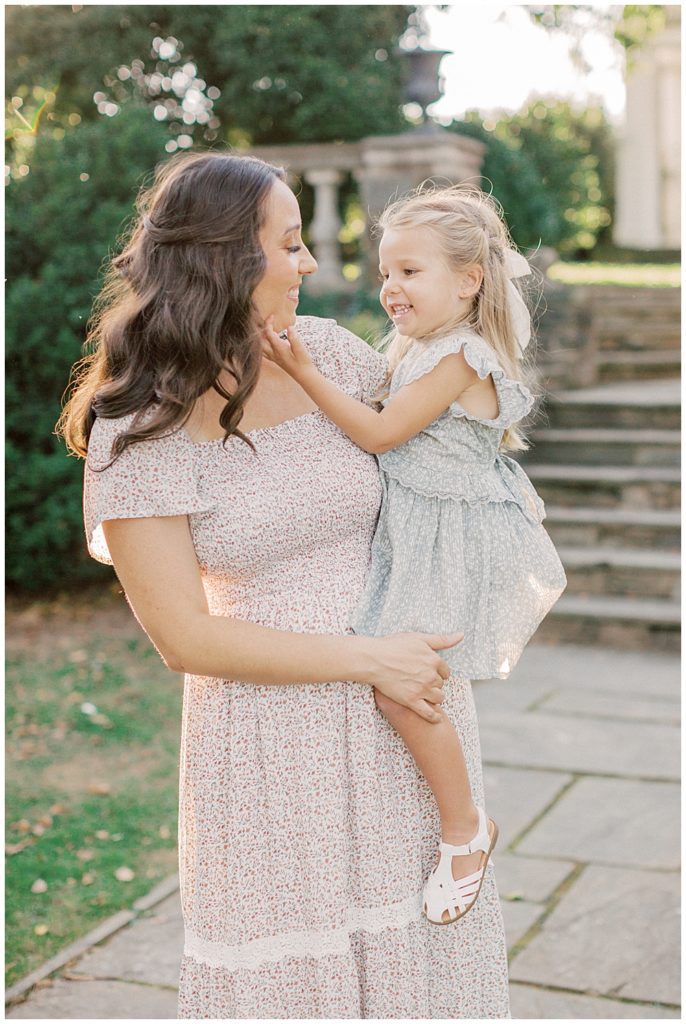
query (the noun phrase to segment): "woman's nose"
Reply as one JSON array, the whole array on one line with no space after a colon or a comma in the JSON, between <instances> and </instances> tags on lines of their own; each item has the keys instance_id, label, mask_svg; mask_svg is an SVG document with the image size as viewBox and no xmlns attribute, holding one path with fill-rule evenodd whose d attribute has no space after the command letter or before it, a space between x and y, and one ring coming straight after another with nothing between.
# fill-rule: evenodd
<instances>
[{"instance_id":1,"label":"woman's nose","mask_svg":"<svg viewBox=\"0 0 686 1024\"><path fill-rule=\"evenodd\" d=\"M309 250L310 249L305 249L305 253L302 260L301 260L299 269L301 274L305 275L314 273L317 269L318 265L315 259Z\"/></svg>"}]
</instances>

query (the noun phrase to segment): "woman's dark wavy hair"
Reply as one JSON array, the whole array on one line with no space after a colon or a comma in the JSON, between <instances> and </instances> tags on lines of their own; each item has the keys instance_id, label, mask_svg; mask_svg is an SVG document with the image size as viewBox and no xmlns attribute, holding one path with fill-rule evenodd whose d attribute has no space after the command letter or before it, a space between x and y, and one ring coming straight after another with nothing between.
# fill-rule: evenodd
<instances>
[{"instance_id":1,"label":"woman's dark wavy hair","mask_svg":"<svg viewBox=\"0 0 686 1024\"><path fill-rule=\"evenodd\" d=\"M252 295L267 265L258 234L265 221L266 199L276 179L285 180L284 171L259 159L215 152L181 154L158 166L152 185L141 190L136 202L136 215L121 254L112 258L89 322L86 347L94 349L75 364L69 387L72 391L55 428L73 454L85 457L95 417L114 418L136 413L128 430L117 436L112 449L115 458L131 445L184 426L198 397L212 387L227 400L219 419L227 440L233 434L253 447L238 427L246 401L256 385L261 363L261 347ZM231 394L219 382L219 374L226 369L236 380Z\"/></svg>"}]
</instances>

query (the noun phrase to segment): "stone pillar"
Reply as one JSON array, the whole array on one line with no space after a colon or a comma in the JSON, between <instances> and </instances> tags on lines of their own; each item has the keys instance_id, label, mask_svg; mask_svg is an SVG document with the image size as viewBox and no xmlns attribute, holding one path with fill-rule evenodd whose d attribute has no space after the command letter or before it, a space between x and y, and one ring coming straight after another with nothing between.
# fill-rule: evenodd
<instances>
[{"instance_id":1,"label":"stone pillar","mask_svg":"<svg viewBox=\"0 0 686 1024\"><path fill-rule=\"evenodd\" d=\"M617 245L638 249L678 249L680 245L680 121L680 11L677 5L666 5L667 21L666 28L646 44L633 67L627 73L626 114L618 151L617 168L617 200L613 238Z\"/></svg>"},{"instance_id":2,"label":"stone pillar","mask_svg":"<svg viewBox=\"0 0 686 1024\"><path fill-rule=\"evenodd\" d=\"M314 189L314 215L310 227L310 233L314 246L314 255L318 264L318 272L308 279L308 290L315 294L330 291L341 291L344 284L338 238L338 234L342 225L337 206L338 187L344 178L339 169L322 169L305 170L304 178Z\"/></svg>"}]
</instances>

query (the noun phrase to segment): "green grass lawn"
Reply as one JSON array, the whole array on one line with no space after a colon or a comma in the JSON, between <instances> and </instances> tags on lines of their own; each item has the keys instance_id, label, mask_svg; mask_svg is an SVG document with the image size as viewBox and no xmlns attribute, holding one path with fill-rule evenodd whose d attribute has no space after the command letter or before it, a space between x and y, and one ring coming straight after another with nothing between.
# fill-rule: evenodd
<instances>
[{"instance_id":1,"label":"green grass lawn","mask_svg":"<svg viewBox=\"0 0 686 1024\"><path fill-rule=\"evenodd\" d=\"M565 263L559 260L550 267L548 275L551 279L568 285L599 284L627 286L662 287L679 287L681 278L681 269L679 264L618 264L599 262Z\"/></svg>"},{"instance_id":2,"label":"green grass lawn","mask_svg":"<svg viewBox=\"0 0 686 1024\"><path fill-rule=\"evenodd\" d=\"M42 616L40 606L33 605L27 617L8 608L6 788L6 984L10 985L107 917L131 904L176 868L177 783L182 690L180 678L167 670L121 599L110 597L91 605L66 603L59 613Z\"/></svg>"}]
</instances>

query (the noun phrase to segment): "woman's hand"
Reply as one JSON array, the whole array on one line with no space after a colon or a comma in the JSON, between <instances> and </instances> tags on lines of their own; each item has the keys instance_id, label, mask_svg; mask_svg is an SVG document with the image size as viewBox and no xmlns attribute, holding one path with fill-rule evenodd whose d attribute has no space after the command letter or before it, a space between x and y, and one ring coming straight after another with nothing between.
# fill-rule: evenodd
<instances>
[{"instance_id":1,"label":"woman's hand","mask_svg":"<svg viewBox=\"0 0 686 1024\"><path fill-rule=\"evenodd\" d=\"M273 316L269 316L265 322L263 332L263 352L266 357L277 364L294 378L298 380L315 369L314 363L293 327L286 328L288 340L283 339L273 328Z\"/></svg>"},{"instance_id":2,"label":"woman's hand","mask_svg":"<svg viewBox=\"0 0 686 1024\"><path fill-rule=\"evenodd\" d=\"M454 646L463 639L463 633L451 634L431 634L415 633L399 634L369 639L371 660L369 675L365 681L370 682L383 694L397 703L408 708L429 722L442 721L442 716L433 706L444 701L443 683L450 675L450 668L437 652Z\"/></svg>"}]
</instances>

